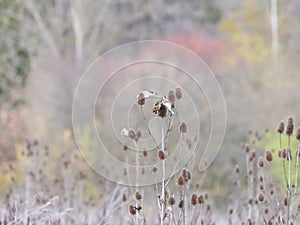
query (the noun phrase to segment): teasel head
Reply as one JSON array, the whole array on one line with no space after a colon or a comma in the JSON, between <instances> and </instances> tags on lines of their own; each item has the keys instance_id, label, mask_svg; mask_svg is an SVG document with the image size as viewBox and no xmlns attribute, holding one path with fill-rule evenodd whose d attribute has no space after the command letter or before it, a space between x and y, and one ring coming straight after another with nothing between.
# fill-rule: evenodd
<instances>
[{"instance_id":1,"label":"teasel head","mask_svg":"<svg viewBox=\"0 0 300 225\"><path fill-rule=\"evenodd\" d=\"M178 205L179 208L183 208L184 206L184 200L180 200L180 201Z\"/></svg>"},{"instance_id":2,"label":"teasel head","mask_svg":"<svg viewBox=\"0 0 300 225\"><path fill-rule=\"evenodd\" d=\"M203 195L200 195L198 198L198 204L203 204L204 203L204 199Z\"/></svg>"},{"instance_id":3,"label":"teasel head","mask_svg":"<svg viewBox=\"0 0 300 225\"><path fill-rule=\"evenodd\" d=\"M259 193L258 197L258 201L261 202L265 201L264 200L264 195L261 193Z\"/></svg>"},{"instance_id":4,"label":"teasel head","mask_svg":"<svg viewBox=\"0 0 300 225\"><path fill-rule=\"evenodd\" d=\"M174 108L175 104L174 105L175 100L175 96L174 91L170 90L168 94L168 99L171 103L172 108Z\"/></svg>"},{"instance_id":5,"label":"teasel head","mask_svg":"<svg viewBox=\"0 0 300 225\"><path fill-rule=\"evenodd\" d=\"M179 131L182 133L186 133L187 131L187 127L185 122L182 122L179 127Z\"/></svg>"},{"instance_id":6,"label":"teasel head","mask_svg":"<svg viewBox=\"0 0 300 225\"><path fill-rule=\"evenodd\" d=\"M129 211L131 215L135 215L136 214L136 210L134 206L130 205L129 210Z\"/></svg>"},{"instance_id":7,"label":"teasel head","mask_svg":"<svg viewBox=\"0 0 300 225\"><path fill-rule=\"evenodd\" d=\"M182 171L182 173L181 173L183 177L185 182L187 183L191 178L191 174L189 170L185 168L183 168Z\"/></svg>"},{"instance_id":8,"label":"teasel head","mask_svg":"<svg viewBox=\"0 0 300 225\"><path fill-rule=\"evenodd\" d=\"M269 150L267 150L265 154L265 159L269 162L273 161L273 156L271 151Z\"/></svg>"},{"instance_id":9,"label":"teasel head","mask_svg":"<svg viewBox=\"0 0 300 225\"><path fill-rule=\"evenodd\" d=\"M142 94L141 92L138 96L138 104L142 106L143 105L145 104L145 100L143 92Z\"/></svg>"},{"instance_id":10,"label":"teasel head","mask_svg":"<svg viewBox=\"0 0 300 225\"><path fill-rule=\"evenodd\" d=\"M290 118L289 116L286 130L286 134L289 136L291 136L293 133L294 126L293 122L293 118L291 116Z\"/></svg>"},{"instance_id":11,"label":"teasel head","mask_svg":"<svg viewBox=\"0 0 300 225\"><path fill-rule=\"evenodd\" d=\"M283 121L282 120L279 124L277 131L279 134L283 134L284 130L284 125L285 125Z\"/></svg>"},{"instance_id":12,"label":"teasel head","mask_svg":"<svg viewBox=\"0 0 300 225\"><path fill-rule=\"evenodd\" d=\"M197 196L194 192L194 194L192 194L191 199L191 203L194 207L197 203Z\"/></svg>"},{"instance_id":13,"label":"teasel head","mask_svg":"<svg viewBox=\"0 0 300 225\"><path fill-rule=\"evenodd\" d=\"M181 186L185 184L184 179L181 175L178 177L177 183L180 187Z\"/></svg>"},{"instance_id":14,"label":"teasel head","mask_svg":"<svg viewBox=\"0 0 300 225\"><path fill-rule=\"evenodd\" d=\"M262 168L263 166L264 168L264 161L262 157L259 157L258 162L258 167Z\"/></svg>"},{"instance_id":15,"label":"teasel head","mask_svg":"<svg viewBox=\"0 0 300 225\"><path fill-rule=\"evenodd\" d=\"M170 197L168 201L169 205L173 206L174 204L175 206L175 199L172 195L172 197Z\"/></svg>"},{"instance_id":16,"label":"teasel head","mask_svg":"<svg viewBox=\"0 0 300 225\"><path fill-rule=\"evenodd\" d=\"M296 134L296 138L300 143L300 127L298 127Z\"/></svg>"},{"instance_id":17,"label":"teasel head","mask_svg":"<svg viewBox=\"0 0 300 225\"><path fill-rule=\"evenodd\" d=\"M161 150L159 150L158 155L159 159L164 160L165 158L165 152Z\"/></svg>"},{"instance_id":18,"label":"teasel head","mask_svg":"<svg viewBox=\"0 0 300 225\"><path fill-rule=\"evenodd\" d=\"M142 199L142 195L138 190L135 194L136 201L137 200L141 200Z\"/></svg>"},{"instance_id":19,"label":"teasel head","mask_svg":"<svg viewBox=\"0 0 300 225\"><path fill-rule=\"evenodd\" d=\"M177 87L179 88L176 88L175 94L177 99L181 99L182 97L182 93L181 88Z\"/></svg>"}]
</instances>

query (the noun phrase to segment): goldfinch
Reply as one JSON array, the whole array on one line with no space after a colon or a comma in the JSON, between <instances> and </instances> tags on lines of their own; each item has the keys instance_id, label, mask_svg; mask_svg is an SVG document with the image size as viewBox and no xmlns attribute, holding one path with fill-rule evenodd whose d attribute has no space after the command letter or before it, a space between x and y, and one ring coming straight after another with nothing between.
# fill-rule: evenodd
<instances>
[{"instance_id":1,"label":"goldfinch","mask_svg":"<svg viewBox=\"0 0 300 225\"><path fill-rule=\"evenodd\" d=\"M166 96L163 96L162 99L156 102L153 107L153 113L156 114L162 112L162 113L165 117L166 110L173 116L175 114L173 110L172 109L172 105L168 100Z\"/></svg>"},{"instance_id":2,"label":"goldfinch","mask_svg":"<svg viewBox=\"0 0 300 225\"><path fill-rule=\"evenodd\" d=\"M163 96L161 102L162 105L164 105L170 114L173 115L175 114L173 110L172 109L172 103L170 102L169 101L166 96Z\"/></svg>"}]
</instances>

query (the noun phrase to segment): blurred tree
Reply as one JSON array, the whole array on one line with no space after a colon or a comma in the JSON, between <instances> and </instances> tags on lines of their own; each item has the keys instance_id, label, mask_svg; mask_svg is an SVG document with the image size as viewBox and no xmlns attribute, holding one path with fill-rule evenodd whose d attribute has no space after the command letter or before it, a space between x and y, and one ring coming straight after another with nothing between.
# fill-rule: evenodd
<instances>
[{"instance_id":1,"label":"blurred tree","mask_svg":"<svg viewBox=\"0 0 300 225\"><path fill-rule=\"evenodd\" d=\"M26 83L27 78L30 71L30 57L26 46L22 44L22 39L20 30L22 29L22 9L16 0L0 0L0 32L1 36L0 47L0 155L2 160L13 158L14 154L13 150L16 141L19 140L23 133L23 125L17 108L26 101L23 94L23 89Z\"/></svg>"}]
</instances>

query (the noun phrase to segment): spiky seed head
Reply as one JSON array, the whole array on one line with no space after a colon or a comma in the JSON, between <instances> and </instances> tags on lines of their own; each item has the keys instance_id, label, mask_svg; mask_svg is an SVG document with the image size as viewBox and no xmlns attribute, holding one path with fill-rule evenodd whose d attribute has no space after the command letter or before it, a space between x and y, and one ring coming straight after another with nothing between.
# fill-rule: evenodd
<instances>
[{"instance_id":1,"label":"spiky seed head","mask_svg":"<svg viewBox=\"0 0 300 225\"><path fill-rule=\"evenodd\" d=\"M259 157L258 162L258 167L262 167L261 168L264 166L264 161L262 157Z\"/></svg>"},{"instance_id":2,"label":"spiky seed head","mask_svg":"<svg viewBox=\"0 0 300 225\"><path fill-rule=\"evenodd\" d=\"M296 134L296 138L299 142L300 140L300 126L297 130Z\"/></svg>"},{"instance_id":3,"label":"spiky seed head","mask_svg":"<svg viewBox=\"0 0 300 225\"><path fill-rule=\"evenodd\" d=\"M180 87L176 88L175 94L177 99L181 99L182 97L182 92L180 88L178 88Z\"/></svg>"},{"instance_id":4,"label":"spiky seed head","mask_svg":"<svg viewBox=\"0 0 300 225\"><path fill-rule=\"evenodd\" d=\"M246 153L249 153L250 151L250 147L248 143L247 142L244 146L244 149Z\"/></svg>"},{"instance_id":5,"label":"spiky seed head","mask_svg":"<svg viewBox=\"0 0 300 225\"><path fill-rule=\"evenodd\" d=\"M286 132L287 135L290 136L293 134L294 125L293 122L293 118L291 117L289 117L288 120Z\"/></svg>"},{"instance_id":6,"label":"spiky seed head","mask_svg":"<svg viewBox=\"0 0 300 225\"><path fill-rule=\"evenodd\" d=\"M279 134L283 134L284 130L284 125L285 125L283 121L282 120L279 124L277 131Z\"/></svg>"},{"instance_id":7,"label":"spiky seed head","mask_svg":"<svg viewBox=\"0 0 300 225\"><path fill-rule=\"evenodd\" d=\"M183 208L184 206L184 200L180 200L180 201L178 205L179 208Z\"/></svg>"},{"instance_id":8,"label":"spiky seed head","mask_svg":"<svg viewBox=\"0 0 300 225\"><path fill-rule=\"evenodd\" d=\"M271 151L269 150L267 150L265 154L265 159L269 162L273 161L273 156Z\"/></svg>"},{"instance_id":9,"label":"spiky seed head","mask_svg":"<svg viewBox=\"0 0 300 225\"><path fill-rule=\"evenodd\" d=\"M143 156L146 157L147 155L147 150L144 150L143 152Z\"/></svg>"},{"instance_id":10,"label":"spiky seed head","mask_svg":"<svg viewBox=\"0 0 300 225\"><path fill-rule=\"evenodd\" d=\"M179 127L179 131L182 133L186 133L187 132L187 128L186 123L182 122Z\"/></svg>"},{"instance_id":11,"label":"spiky seed head","mask_svg":"<svg viewBox=\"0 0 300 225\"><path fill-rule=\"evenodd\" d=\"M131 215L135 215L136 214L136 210L134 206L130 205L129 210L129 211Z\"/></svg>"},{"instance_id":12,"label":"spiky seed head","mask_svg":"<svg viewBox=\"0 0 300 225\"><path fill-rule=\"evenodd\" d=\"M194 194L192 194L191 199L191 203L193 206L197 204L197 196L194 192Z\"/></svg>"},{"instance_id":13,"label":"spiky seed head","mask_svg":"<svg viewBox=\"0 0 300 225\"><path fill-rule=\"evenodd\" d=\"M170 90L168 94L168 99L172 104L175 100L175 96L174 91Z\"/></svg>"},{"instance_id":14,"label":"spiky seed head","mask_svg":"<svg viewBox=\"0 0 300 225\"><path fill-rule=\"evenodd\" d=\"M165 155L164 151L160 150L159 149L158 155L159 159L164 160L165 159Z\"/></svg>"},{"instance_id":15,"label":"spiky seed head","mask_svg":"<svg viewBox=\"0 0 300 225\"><path fill-rule=\"evenodd\" d=\"M174 197L170 197L168 202L170 206L171 205L175 205L175 198Z\"/></svg>"},{"instance_id":16,"label":"spiky seed head","mask_svg":"<svg viewBox=\"0 0 300 225\"><path fill-rule=\"evenodd\" d=\"M184 178L180 175L178 178L177 183L179 186L185 185L184 184Z\"/></svg>"},{"instance_id":17,"label":"spiky seed head","mask_svg":"<svg viewBox=\"0 0 300 225\"><path fill-rule=\"evenodd\" d=\"M263 202L264 200L264 195L261 193L259 193L258 197L258 201Z\"/></svg>"},{"instance_id":18,"label":"spiky seed head","mask_svg":"<svg viewBox=\"0 0 300 225\"><path fill-rule=\"evenodd\" d=\"M236 165L234 170L236 174L237 172L237 175L240 171L239 165Z\"/></svg>"},{"instance_id":19,"label":"spiky seed head","mask_svg":"<svg viewBox=\"0 0 300 225\"><path fill-rule=\"evenodd\" d=\"M153 167L152 170L153 173L156 173L158 169L156 168L158 167Z\"/></svg>"},{"instance_id":20,"label":"spiky seed head","mask_svg":"<svg viewBox=\"0 0 300 225\"><path fill-rule=\"evenodd\" d=\"M145 104L145 100L144 95L143 93L139 93L138 98L138 105L144 105Z\"/></svg>"},{"instance_id":21,"label":"spiky seed head","mask_svg":"<svg viewBox=\"0 0 300 225\"><path fill-rule=\"evenodd\" d=\"M136 201L137 200L141 200L142 198L142 194L141 193L137 191L135 194Z\"/></svg>"},{"instance_id":22,"label":"spiky seed head","mask_svg":"<svg viewBox=\"0 0 300 225\"><path fill-rule=\"evenodd\" d=\"M188 182L191 178L191 174L189 170L185 168L183 169L182 170L182 175L184 179L185 182Z\"/></svg>"},{"instance_id":23,"label":"spiky seed head","mask_svg":"<svg viewBox=\"0 0 300 225\"><path fill-rule=\"evenodd\" d=\"M204 203L204 199L203 195L200 195L198 198L198 204L203 204Z\"/></svg>"}]
</instances>

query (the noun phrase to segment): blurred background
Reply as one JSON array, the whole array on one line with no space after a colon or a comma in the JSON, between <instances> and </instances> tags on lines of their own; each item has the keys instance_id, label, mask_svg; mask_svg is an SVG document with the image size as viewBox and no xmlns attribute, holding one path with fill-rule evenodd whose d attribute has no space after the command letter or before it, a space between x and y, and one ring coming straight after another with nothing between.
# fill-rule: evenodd
<instances>
[{"instance_id":1,"label":"blurred background","mask_svg":"<svg viewBox=\"0 0 300 225\"><path fill-rule=\"evenodd\" d=\"M299 75L300 51L299 39L300 33L300 3L296 0L285 1L267 0L233 0L223 1L193 0L189 1L173 0L136 1L132 0L101 1L63 0L40 1L0 0L0 184L0 194L3 200L6 193L26 181L24 173L36 172L38 167L43 169L43 164L37 166L35 161L28 161L29 169L24 171L24 149L38 148L50 151L47 170L42 172L50 178L42 182L53 182L55 176L62 177L61 167L76 162L76 179L85 179L89 169L78 158L72 131L72 104L75 88L82 74L90 63L103 53L121 44L140 40L153 39L170 41L189 48L201 57L213 71L223 90L227 108L227 128L225 138L220 153L208 170L202 188L209 189L216 200L224 203L229 191L230 177L235 164L239 162L241 155L241 145L246 142L249 130L257 131L276 130L278 122L290 116L294 116L297 124L300 113ZM84 197L96 195L101 199L104 192L101 186L95 186L90 176L84 184ZM82 142L89 146L89 130Z\"/></svg>"}]
</instances>

